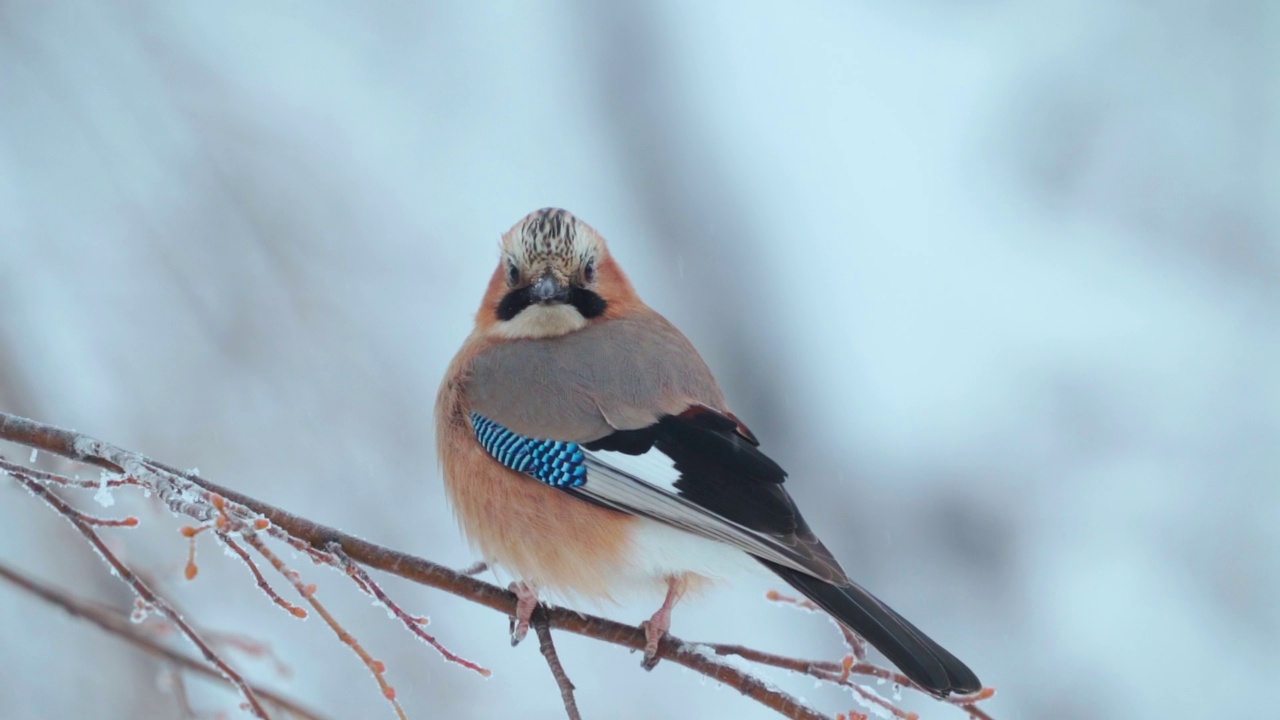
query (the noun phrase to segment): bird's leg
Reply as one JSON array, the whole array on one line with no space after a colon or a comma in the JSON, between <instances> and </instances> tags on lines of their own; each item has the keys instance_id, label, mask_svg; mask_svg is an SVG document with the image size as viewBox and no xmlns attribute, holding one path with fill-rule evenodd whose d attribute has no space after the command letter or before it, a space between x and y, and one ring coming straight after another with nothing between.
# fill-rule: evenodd
<instances>
[{"instance_id":1,"label":"bird's leg","mask_svg":"<svg viewBox=\"0 0 1280 720\"><path fill-rule=\"evenodd\" d=\"M646 641L642 663L642 667L647 670L652 670L658 662L657 654L660 642L667 633L670 627L672 609L683 594L685 587L684 579L673 576L667 578L668 589L663 604L652 616L649 620L642 623L641 627L645 631Z\"/></svg>"},{"instance_id":2,"label":"bird's leg","mask_svg":"<svg viewBox=\"0 0 1280 720\"><path fill-rule=\"evenodd\" d=\"M517 601L516 615L512 618L510 629L512 647L518 645L524 638L529 630L531 616L538 603L538 593L536 589L521 581L511 583L508 589L517 595Z\"/></svg>"}]
</instances>

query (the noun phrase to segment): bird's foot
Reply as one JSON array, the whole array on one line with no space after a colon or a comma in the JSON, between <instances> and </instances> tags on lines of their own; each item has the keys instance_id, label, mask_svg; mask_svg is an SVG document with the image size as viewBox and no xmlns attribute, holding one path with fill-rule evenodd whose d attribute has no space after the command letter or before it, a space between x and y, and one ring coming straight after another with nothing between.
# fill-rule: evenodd
<instances>
[{"instance_id":1,"label":"bird's foot","mask_svg":"<svg viewBox=\"0 0 1280 720\"><path fill-rule=\"evenodd\" d=\"M522 582L512 582L508 589L517 595L517 601L516 615L512 617L510 625L511 643L513 647L519 644L526 636L530 626L531 617L538 603L538 595L537 590Z\"/></svg>"},{"instance_id":2,"label":"bird's foot","mask_svg":"<svg viewBox=\"0 0 1280 720\"><path fill-rule=\"evenodd\" d=\"M661 641L666 635L670 627L670 608L663 607L648 620L642 623L640 627L644 630L646 638L642 668L646 670L652 670L660 660L657 655Z\"/></svg>"},{"instance_id":3,"label":"bird's foot","mask_svg":"<svg viewBox=\"0 0 1280 720\"><path fill-rule=\"evenodd\" d=\"M646 670L652 670L659 661L658 654L660 643L667 634L670 628L672 608L684 592L684 583L682 578L668 578L668 590L663 605L652 616L649 620L640 624L645 633L646 638L642 668Z\"/></svg>"}]
</instances>

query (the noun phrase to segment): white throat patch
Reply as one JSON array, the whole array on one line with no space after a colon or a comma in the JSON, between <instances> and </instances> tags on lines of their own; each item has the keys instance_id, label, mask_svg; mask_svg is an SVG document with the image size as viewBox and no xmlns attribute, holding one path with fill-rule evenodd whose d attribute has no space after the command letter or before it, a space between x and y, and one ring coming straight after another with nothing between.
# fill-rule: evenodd
<instances>
[{"instance_id":1,"label":"white throat patch","mask_svg":"<svg viewBox=\"0 0 1280 720\"><path fill-rule=\"evenodd\" d=\"M564 304L530 305L510 320L497 323L495 330L500 336L510 339L528 338L532 339L554 337L564 335L582 329L588 322L572 305Z\"/></svg>"}]
</instances>

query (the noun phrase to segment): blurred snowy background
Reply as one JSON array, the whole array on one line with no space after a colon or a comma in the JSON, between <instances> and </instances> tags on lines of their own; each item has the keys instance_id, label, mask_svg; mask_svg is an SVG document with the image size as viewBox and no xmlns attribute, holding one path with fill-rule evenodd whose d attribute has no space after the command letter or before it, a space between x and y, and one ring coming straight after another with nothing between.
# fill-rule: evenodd
<instances>
[{"instance_id":1,"label":"blurred snowy background","mask_svg":"<svg viewBox=\"0 0 1280 720\"><path fill-rule=\"evenodd\" d=\"M1280 6L1269 0L971 2L603 3L577 1L539 6L448 3L5 3L0 9L0 408L112 440L351 532L458 567L472 562L446 507L434 456L431 410L439 377L468 330L503 231L535 207L562 205L603 231L644 297L689 334L719 375L734 406L791 474L792 493L851 573L971 664L1000 694L988 709L1000 719L1256 717L1280 669L1280 47ZM388 670L412 718L562 717L561 701L534 643L508 648L505 619L441 593L389 580L386 585L448 645L496 671L489 681L442 662L334 574L306 567L308 577ZM270 604L239 565L203 542L200 578L187 584L178 522L121 492L116 510L142 513L143 529L106 532L202 624L268 640L294 672L283 678L266 662L240 659L250 676L341 719L389 717L371 677L319 621L295 622ZM0 715L9 718L177 716L155 659L0 584ZM771 717L753 703L667 663L649 675L621 650L561 635L560 650L587 718ZM14 486L0 488L0 560L116 607L130 596L62 521ZM794 655L838 657L841 646L825 621L769 605L749 582L677 609L674 632L689 639L732 640ZM778 674L772 679L831 713L856 707L847 696ZM219 685L192 680L193 703L202 711L234 710L236 698ZM627 605L604 612L635 623L653 608ZM924 701L925 720L962 714Z\"/></svg>"}]
</instances>

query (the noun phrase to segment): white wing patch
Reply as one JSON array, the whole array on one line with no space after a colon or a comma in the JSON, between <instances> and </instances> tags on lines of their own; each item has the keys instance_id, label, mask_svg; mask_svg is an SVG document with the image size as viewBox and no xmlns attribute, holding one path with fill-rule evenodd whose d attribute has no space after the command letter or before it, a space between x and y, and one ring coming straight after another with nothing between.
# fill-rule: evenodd
<instances>
[{"instance_id":1,"label":"white wing patch","mask_svg":"<svg viewBox=\"0 0 1280 720\"><path fill-rule=\"evenodd\" d=\"M672 458L655 447L640 455L632 455L615 451L587 451L587 456L617 471L642 481L666 492L674 494L678 493L675 484L681 477Z\"/></svg>"},{"instance_id":2,"label":"white wing patch","mask_svg":"<svg viewBox=\"0 0 1280 720\"><path fill-rule=\"evenodd\" d=\"M587 482L571 491L613 508L650 518L701 537L726 543L750 554L820 578L806 563L806 555L775 537L754 531L719 515L679 495L674 485L679 476L672 459L655 447L640 455L630 455L614 451L586 451Z\"/></svg>"}]
</instances>

